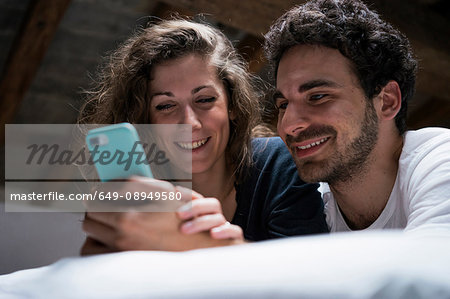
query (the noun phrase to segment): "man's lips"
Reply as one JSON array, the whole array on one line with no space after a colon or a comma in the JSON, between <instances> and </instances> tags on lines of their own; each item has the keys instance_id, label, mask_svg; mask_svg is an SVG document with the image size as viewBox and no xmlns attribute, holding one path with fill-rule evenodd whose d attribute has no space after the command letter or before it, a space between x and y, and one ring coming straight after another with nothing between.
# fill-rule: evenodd
<instances>
[{"instance_id":1,"label":"man's lips","mask_svg":"<svg viewBox=\"0 0 450 299\"><path fill-rule=\"evenodd\" d=\"M309 156L315 153L324 146L331 137L318 137L320 138L311 139L297 143L292 143L290 146L292 150L297 158L302 158L308 156Z\"/></svg>"},{"instance_id":2,"label":"man's lips","mask_svg":"<svg viewBox=\"0 0 450 299\"><path fill-rule=\"evenodd\" d=\"M322 143L323 143L329 139L329 137L320 137L322 138L311 139L300 143L296 143L294 146L300 149L300 150L304 150L318 145Z\"/></svg>"}]
</instances>

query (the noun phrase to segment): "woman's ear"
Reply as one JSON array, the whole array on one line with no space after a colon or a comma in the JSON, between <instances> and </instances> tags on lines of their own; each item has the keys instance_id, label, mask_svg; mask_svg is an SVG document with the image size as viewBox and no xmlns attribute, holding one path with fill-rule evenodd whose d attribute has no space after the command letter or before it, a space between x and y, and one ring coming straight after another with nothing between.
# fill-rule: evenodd
<instances>
[{"instance_id":1,"label":"woman's ear","mask_svg":"<svg viewBox=\"0 0 450 299\"><path fill-rule=\"evenodd\" d=\"M231 121L235 120L236 118L236 116L233 110L231 109L229 109L228 112L228 116Z\"/></svg>"},{"instance_id":2,"label":"woman's ear","mask_svg":"<svg viewBox=\"0 0 450 299\"><path fill-rule=\"evenodd\" d=\"M391 80L383 87L377 98L379 102L377 106L379 107L378 112L380 119L385 119L387 120L394 119L401 107L401 101L402 97L400 88L397 82L393 80Z\"/></svg>"}]
</instances>

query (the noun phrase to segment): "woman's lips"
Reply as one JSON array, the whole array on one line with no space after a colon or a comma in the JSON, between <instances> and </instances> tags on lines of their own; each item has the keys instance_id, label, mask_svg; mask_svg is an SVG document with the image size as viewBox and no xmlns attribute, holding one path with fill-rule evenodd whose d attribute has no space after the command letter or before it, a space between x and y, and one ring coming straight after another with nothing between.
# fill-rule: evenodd
<instances>
[{"instance_id":1,"label":"woman's lips","mask_svg":"<svg viewBox=\"0 0 450 299\"><path fill-rule=\"evenodd\" d=\"M195 150L203 146L209 141L210 137L206 137L208 138L205 138L189 142L175 142L176 145L183 149L188 150Z\"/></svg>"}]
</instances>

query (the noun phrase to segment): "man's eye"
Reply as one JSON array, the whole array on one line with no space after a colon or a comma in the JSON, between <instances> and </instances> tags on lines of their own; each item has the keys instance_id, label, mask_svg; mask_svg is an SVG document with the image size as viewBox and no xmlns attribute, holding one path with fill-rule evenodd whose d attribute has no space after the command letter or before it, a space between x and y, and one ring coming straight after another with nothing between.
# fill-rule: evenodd
<instances>
[{"instance_id":1,"label":"man's eye","mask_svg":"<svg viewBox=\"0 0 450 299\"><path fill-rule=\"evenodd\" d=\"M216 99L215 97L212 97L208 98L203 98L196 101L199 103L211 103L215 101Z\"/></svg>"},{"instance_id":2,"label":"man's eye","mask_svg":"<svg viewBox=\"0 0 450 299\"><path fill-rule=\"evenodd\" d=\"M174 106L173 104L160 104L155 107L157 109L155 110L162 111L168 110Z\"/></svg>"},{"instance_id":3,"label":"man's eye","mask_svg":"<svg viewBox=\"0 0 450 299\"><path fill-rule=\"evenodd\" d=\"M328 95L326 94L317 94L310 96L310 100L315 101L320 100Z\"/></svg>"},{"instance_id":4,"label":"man's eye","mask_svg":"<svg viewBox=\"0 0 450 299\"><path fill-rule=\"evenodd\" d=\"M279 110L285 110L287 108L288 104L287 102L282 102L278 104L277 107Z\"/></svg>"}]
</instances>

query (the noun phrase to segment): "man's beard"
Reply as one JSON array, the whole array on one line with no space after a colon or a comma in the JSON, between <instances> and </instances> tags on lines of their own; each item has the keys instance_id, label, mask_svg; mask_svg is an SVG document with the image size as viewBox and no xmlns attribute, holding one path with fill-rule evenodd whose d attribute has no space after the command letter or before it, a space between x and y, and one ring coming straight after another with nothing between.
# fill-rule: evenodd
<instances>
[{"instance_id":1,"label":"man's beard","mask_svg":"<svg viewBox=\"0 0 450 299\"><path fill-rule=\"evenodd\" d=\"M337 136L337 132L332 126L312 126L295 137L289 136L286 137L286 143L293 153L294 158L298 171L300 177L307 182L326 182L331 185L349 181L358 176L364 173L368 165L369 156L376 144L378 137L378 119L373 104L369 102L366 106L364 119L362 122L360 133L354 140L341 151L337 151L327 159L319 162L307 159L299 160L295 159L295 150L291 145L292 143L310 139L326 135Z\"/></svg>"}]
</instances>

